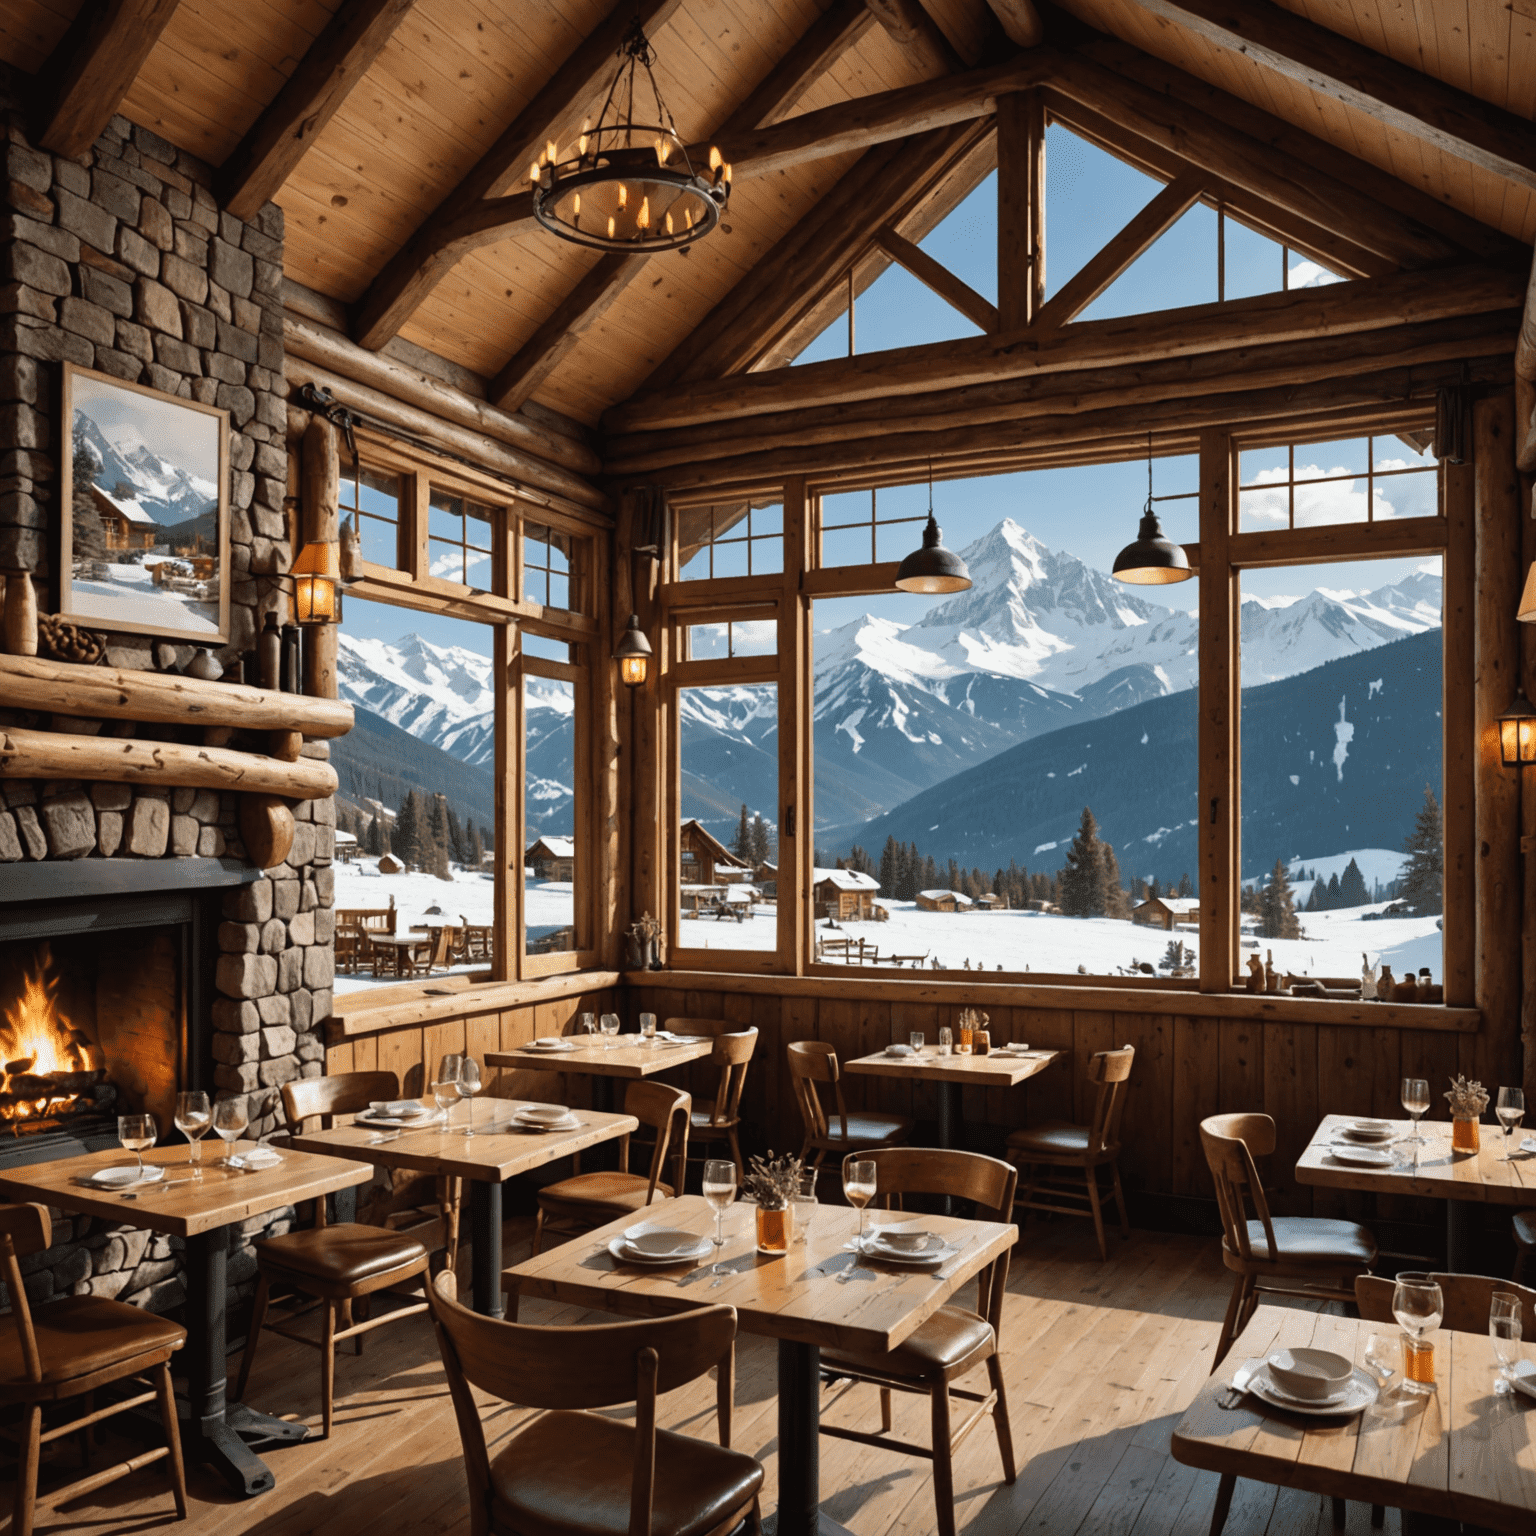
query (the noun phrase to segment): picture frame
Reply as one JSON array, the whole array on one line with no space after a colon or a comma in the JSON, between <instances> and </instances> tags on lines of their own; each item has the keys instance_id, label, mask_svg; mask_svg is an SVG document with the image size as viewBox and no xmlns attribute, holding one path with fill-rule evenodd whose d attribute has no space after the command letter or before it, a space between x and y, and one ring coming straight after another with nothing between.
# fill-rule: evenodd
<instances>
[{"instance_id":1,"label":"picture frame","mask_svg":"<svg viewBox=\"0 0 1536 1536\"><path fill-rule=\"evenodd\" d=\"M58 611L62 618L86 628L146 635L212 647L226 645L230 632L230 432L228 411L68 363L63 367Z\"/></svg>"}]
</instances>

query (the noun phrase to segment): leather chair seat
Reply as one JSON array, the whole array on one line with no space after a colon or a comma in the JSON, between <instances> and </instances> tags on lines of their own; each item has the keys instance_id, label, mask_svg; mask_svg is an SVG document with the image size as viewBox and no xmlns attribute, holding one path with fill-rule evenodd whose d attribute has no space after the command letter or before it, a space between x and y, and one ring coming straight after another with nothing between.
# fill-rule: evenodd
<instances>
[{"instance_id":1,"label":"leather chair seat","mask_svg":"<svg viewBox=\"0 0 1536 1536\"><path fill-rule=\"evenodd\" d=\"M32 1314L44 1382L57 1383L83 1377L144 1355L178 1348L186 1339L185 1327L137 1307L104 1298L73 1296L36 1308ZM21 1386L26 1383L26 1370L16 1329L8 1323L0 1332L0 1384Z\"/></svg>"},{"instance_id":2,"label":"leather chair seat","mask_svg":"<svg viewBox=\"0 0 1536 1536\"><path fill-rule=\"evenodd\" d=\"M1525 1210L1514 1213L1512 1221L1515 1240L1521 1247L1536 1248L1536 1210Z\"/></svg>"},{"instance_id":3,"label":"leather chair seat","mask_svg":"<svg viewBox=\"0 0 1536 1536\"><path fill-rule=\"evenodd\" d=\"M728 1117L725 1123L717 1126L713 1121L713 1105L702 1109L694 1109L689 1117L692 1133L713 1131L723 1135L728 1126L740 1123Z\"/></svg>"},{"instance_id":4,"label":"leather chair seat","mask_svg":"<svg viewBox=\"0 0 1536 1536\"><path fill-rule=\"evenodd\" d=\"M645 1208L649 1179L645 1176L609 1170L579 1174L547 1186L539 1192L538 1202L545 1210L553 1213L559 1208L586 1212L598 1206L610 1210L616 1215ZM656 1199L671 1198L673 1191L669 1184L657 1182Z\"/></svg>"},{"instance_id":5,"label":"leather chair seat","mask_svg":"<svg viewBox=\"0 0 1536 1536\"><path fill-rule=\"evenodd\" d=\"M1376 1241L1368 1229L1351 1222L1332 1218L1276 1216L1271 1220L1279 1251L1279 1260L1287 1266L1303 1265L1320 1267L1367 1267L1375 1262L1378 1252ZM1261 1263L1272 1262L1262 1222L1250 1220L1247 1224L1248 1238L1254 1260ZM1224 1239L1224 1252L1231 1252Z\"/></svg>"},{"instance_id":6,"label":"leather chair seat","mask_svg":"<svg viewBox=\"0 0 1536 1536\"><path fill-rule=\"evenodd\" d=\"M1007 1146L1010 1151L1026 1155L1032 1152L1047 1155L1087 1156L1091 1128L1062 1121L1044 1121L1015 1129L1007 1138Z\"/></svg>"},{"instance_id":7,"label":"leather chair seat","mask_svg":"<svg viewBox=\"0 0 1536 1536\"><path fill-rule=\"evenodd\" d=\"M979 1314L960 1307L947 1306L941 1308L899 1346L884 1354L864 1356L825 1349L822 1356L824 1366L834 1368L841 1362L852 1367L891 1376L920 1379L947 1373L958 1373L984 1360L996 1345L992 1327Z\"/></svg>"},{"instance_id":8,"label":"leather chair seat","mask_svg":"<svg viewBox=\"0 0 1536 1536\"><path fill-rule=\"evenodd\" d=\"M490 1463L493 1528L532 1536L628 1536L635 1434L631 1425L592 1413L556 1410L545 1414L514 1438ZM705 1441L659 1429L656 1434L655 1481L652 1528L669 1536L701 1536L749 1507L763 1483L763 1468L754 1458Z\"/></svg>"},{"instance_id":9,"label":"leather chair seat","mask_svg":"<svg viewBox=\"0 0 1536 1536\"><path fill-rule=\"evenodd\" d=\"M332 1285L355 1286L384 1280L416 1264L425 1269L429 1255L424 1245L413 1237L384 1228L352 1223L339 1223L259 1241L254 1245L259 1259L288 1272Z\"/></svg>"},{"instance_id":10,"label":"leather chair seat","mask_svg":"<svg viewBox=\"0 0 1536 1536\"><path fill-rule=\"evenodd\" d=\"M847 1114L848 1135L846 1140L839 1134L843 1123L835 1114L828 1117L827 1143L850 1148L881 1146L910 1132L913 1122L905 1117L860 1111L854 1111Z\"/></svg>"}]
</instances>

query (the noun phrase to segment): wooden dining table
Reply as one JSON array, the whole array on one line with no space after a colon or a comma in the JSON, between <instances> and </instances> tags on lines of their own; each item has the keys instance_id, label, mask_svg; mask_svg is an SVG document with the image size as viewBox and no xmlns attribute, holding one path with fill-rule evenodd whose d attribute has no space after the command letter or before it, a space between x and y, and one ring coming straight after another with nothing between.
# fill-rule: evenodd
<instances>
[{"instance_id":1,"label":"wooden dining table","mask_svg":"<svg viewBox=\"0 0 1536 1536\"><path fill-rule=\"evenodd\" d=\"M253 1446L295 1443L308 1437L307 1426L258 1412L227 1397L226 1281L229 1228L248 1219L365 1183L373 1176L369 1162L282 1148L275 1168L243 1170L222 1166L205 1155L195 1179L186 1144L148 1150L143 1160L166 1168L162 1183L140 1185L132 1193L96 1189L79 1181L102 1168L135 1165L134 1155L114 1149L0 1171L0 1193L10 1200L33 1201L176 1237L184 1241L187 1291L187 1371L189 1412L184 1433L187 1452L212 1464L236 1492L250 1497L275 1487L275 1475ZM226 1150L237 1154L255 1151L255 1143L237 1142Z\"/></svg>"},{"instance_id":2,"label":"wooden dining table","mask_svg":"<svg viewBox=\"0 0 1536 1536\"><path fill-rule=\"evenodd\" d=\"M1524 1134L1517 1130L1509 1139L1510 1160L1504 1161L1505 1139L1497 1126L1481 1125L1480 1149L1475 1155L1452 1152L1450 1121L1421 1121L1418 1126L1425 1143L1417 1148L1402 1143L1412 1130L1411 1120L1392 1121L1397 1162L1392 1168L1364 1167L1341 1161L1329 1150L1335 1141L1343 1141L1342 1128L1357 1117L1328 1114L1295 1164L1297 1182L1315 1186L1440 1199L1446 1203L1447 1270L1454 1272L1487 1272L1477 1256L1474 1217L1478 1207L1490 1204L1518 1207L1536 1205L1536 1153L1520 1153L1517 1148Z\"/></svg>"},{"instance_id":3,"label":"wooden dining table","mask_svg":"<svg viewBox=\"0 0 1536 1536\"><path fill-rule=\"evenodd\" d=\"M505 1051L487 1051L484 1062L490 1067L525 1070L542 1070L574 1075L590 1075L593 1079L593 1107L604 1112L613 1112L615 1101L614 1084L619 1080L639 1080L712 1054L715 1040L710 1036L646 1041L634 1033L607 1036L566 1036L573 1043L570 1049L549 1049L528 1045Z\"/></svg>"},{"instance_id":4,"label":"wooden dining table","mask_svg":"<svg viewBox=\"0 0 1536 1536\"><path fill-rule=\"evenodd\" d=\"M292 1137L290 1145L303 1151L337 1157L354 1156L373 1164L468 1181L472 1301L475 1311L498 1318L503 1314L501 1295L503 1184L510 1179L596 1145L628 1136L640 1127L634 1116L583 1110L573 1111L579 1123L574 1129L543 1131L513 1127L512 1114L533 1101L479 1097L454 1106L451 1125L440 1121L418 1130L380 1128L354 1122ZM473 1137L462 1134L473 1125Z\"/></svg>"},{"instance_id":5,"label":"wooden dining table","mask_svg":"<svg viewBox=\"0 0 1536 1536\"><path fill-rule=\"evenodd\" d=\"M1293 1308L1260 1306L1216 1373L1203 1386L1173 1432L1171 1450L1177 1462L1222 1474L1212 1536L1220 1532L1236 1478L1242 1477L1319 1494L1444 1517L1519 1536L1536 1529L1536 1399L1494 1392L1496 1361L1487 1335L1439 1330L1429 1336L1435 1347L1436 1389L1427 1395L1409 1394L1396 1377L1376 1402L1352 1418L1296 1414L1229 1391L1235 1371L1282 1348L1313 1346L1343 1354L1361 1365L1368 1340L1375 1332L1397 1337L1396 1327ZM1521 1358L1536 1361L1536 1344L1520 1344Z\"/></svg>"},{"instance_id":6,"label":"wooden dining table","mask_svg":"<svg viewBox=\"0 0 1536 1536\"><path fill-rule=\"evenodd\" d=\"M858 1212L842 1206L818 1206L804 1243L796 1241L786 1256L757 1253L755 1208L740 1202L726 1216L726 1245L698 1264L658 1268L621 1264L608 1252L608 1242L642 1217L632 1214L507 1269L503 1277L514 1317L519 1295L576 1304L628 1316L666 1316L721 1302L735 1307L742 1332L778 1339L778 1507L773 1536L838 1536L844 1529L820 1511L819 1465L820 1351L825 1346L883 1354L902 1343L962 1286L1017 1241L1015 1225L924 1215L923 1224L960 1246L958 1254L935 1271L890 1266L847 1250L857 1230ZM642 1214L648 1223L714 1235L714 1213L701 1197L689 1196L656 1202ZM710 1273L717 1261L729 1271L722 1279Z\"/></svg>"}]
</instances>

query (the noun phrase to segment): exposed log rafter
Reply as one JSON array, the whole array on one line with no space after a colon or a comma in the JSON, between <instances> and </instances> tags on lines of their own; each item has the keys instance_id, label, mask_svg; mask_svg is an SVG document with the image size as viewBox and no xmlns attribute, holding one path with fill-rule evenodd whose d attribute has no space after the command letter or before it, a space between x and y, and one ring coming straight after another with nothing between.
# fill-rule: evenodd
<instances>
[{"instance_id":1,"label":"exposed log rafter","mask_svg":"<svg viewBox=\"0 0 1536 1536\"><path fill-rule=\"evenodd\" d=\"M874 243L888 256L983 331L992 332L998 329L998 309L947 268L888 225L876 234Z\"/></svg>"},{"instance_id":2,"label":"exposed log rafter","mask_svg":"<svg viewBox=\"0 0 1536 1536\"><path fill-rule=\"evenodd\" d=\"M299 63L297 68L222 166L219 175L220 201L238 218L249 219L278 192L311 145L384 48L414 5L416 0L348 0L335 13Z\"/></svg>"},{"instance_id":3,"label":"exposed log rafter","mask_svg":"<svg viewBox=\"0 0 1536 1536\"><path fill-rule=\"evenodd\" d=\"M986 0L1008 40L1018 47L1024 48L1036 46L1044 39L1044 28L1040 14L1032 0Z\"/></svg>"},{"instance_id":4,"label":"exposed log rafter","mask_svg":"<svg viewBox=\"0 0 1536 1536\"><path fill-rule=\"evenodd\" d=\"M893 40L926 69L935 74L952 74L963 70L967 63L919 0L866 0L867 8Z\"/></svg>"}]
</instances>

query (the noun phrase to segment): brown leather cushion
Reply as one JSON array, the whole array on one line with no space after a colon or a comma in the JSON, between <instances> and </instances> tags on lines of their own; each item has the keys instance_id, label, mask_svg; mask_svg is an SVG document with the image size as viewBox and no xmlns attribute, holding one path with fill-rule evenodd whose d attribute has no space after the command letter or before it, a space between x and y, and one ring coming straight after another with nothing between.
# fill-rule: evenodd
<instances>
[{"instance_id":1,"label":"brown leather cushion","mask_svg":"<svg viewBox=\"0 0 1536 1536\"><path fill-rule=\"evenodd\" d=\"M134 1306L102 1298L78 1296L37 1307L32 1314L44 1381L59 1382L81 1377L158 1350L177 1349L186 1339L185 1327ZM15 1323L11 1317L0 1318L0 1383L23 1383L27 1376Z\"/></svg>"},{"instance_id":2,"label":"brown leather cushion","mask_svg":"<svg viewBox=\"0 0 1536 1536\"><path fill-rule=\"evenodd\" d=\"M1527 1210L1514 1213L1512 1220L1513 1230L1516 1243L1523 1247L1536 1247L1536 1210Z\"/></svg>"},{"instance_id":3,"label":"brown leather cushion","mask_svg":"<svg viewBox=\"0 0 1536 1536\"><path fill-rule=\"evenodd\" d=\"M538 1203L548 1211L557 1207L582 1208L602 1207L616 1214L645 1208L649 1177L609 1170L576 1175L547 1186L538 1193ZM672 1186L659 1181L656 1187L656 1198L671 1198Z\"/></svg>"},{"instance_id":4,"label":"brown leather cushion","mask_svg":"<svg viewBox=\"0 0 1536 1536\"><path fill-rule=\"evenodd\" d=\"M1281 1262L1323 1267L1329 1264L1364 1267L1374 1263L1378 1252L1376 1241L1368 1229L1345 1220L1311 1217L1272 1217L1272 1223ZM1247 1225L1249 1243L1255 1260L1266 1263L1270 1257L1262 1223L1250 1220Z\"/></svg>"},{"instance_id":5,"label":"brown leather cushion","mask_svg":"<svg viewBox=\"0 0 1536 1536\"><path fill-rule=\"evenodd\" d=\"M491 1464L492 1520L496 1530L516 1531L519 1536L628 1536L634 1445L632 1426L598 1415L558 1410L544 1415L515 1437ZM672 1536L699 1536L746 1510L761 1488L764 1470L754 1458L693 1437L657 1430L655 1488L651 1529Z\"/></svg>"},{"instance_id":6,"label":"brown leather cushion","mask_svg":"<svg viewBox=\"0 0 1536 1536\"><path fill-rule=\"evenodd\" d=\"M839 1362L887 1374L913 1378L927 1377L951 1370L974 1358L973 1363L984 1361L995 1346L993 1329L981 1316L964 1308L947 1306L940 1309L920 1326L904 1343L888 1353L867 1356L827 1349L822 1352L823 1365L835 1367Z\"/></svg>"},{"instance_id":7,"label":"brown leather cushion","mask_svg":"<svg viewBox=\"0 0 1536 1536\"><path fill-rule=\"evenodd\" d=\"M1087 1155L1091 1128L1066 1122L1045 1121L1019 1128L1009 1134L1006 1144L1010 1150L1022 1153L1035 1152L1050 1155Z\"/></svg>"},{"instance_id":8,"label":"brown leather cushion","mask_svg":"<svg viewBox=\"0 0 1536 1536\"><path fill-rule=\"evenodd\" d=\"M903 1138L911 1132L912 1121L905 1117L858 1111L847 1114L848 1137L845 1143L841 1135L842 1122L835 1113L828 1116L828 1140L839 1145L856 1146L878 1146Z\"/></svg>"},{"instance_id":9,"label":"brown leather cushion","mask_svg":"<svg viewBox=\"0 0 1536 1536\"><path fill-rule=\"evenodd\" d=\"M254 1243L259 1262L268 1262L294 1274L337 1285L355 1285L381 1279L417 1264L426 1267L427 1249L415 1238L383 1228L353 1223L339 1223L320 1228L299 1231Z\"/></svg>"}]
</instances>

